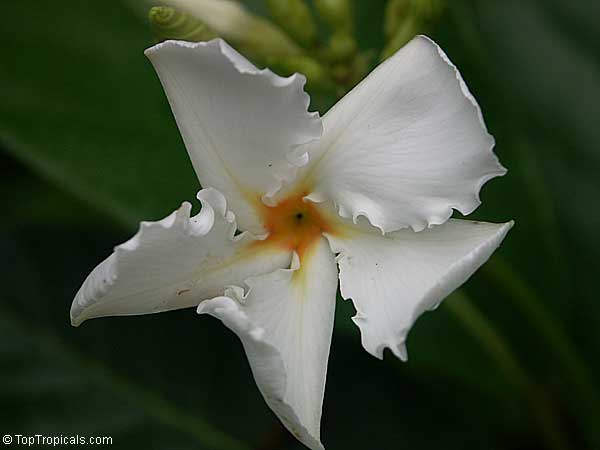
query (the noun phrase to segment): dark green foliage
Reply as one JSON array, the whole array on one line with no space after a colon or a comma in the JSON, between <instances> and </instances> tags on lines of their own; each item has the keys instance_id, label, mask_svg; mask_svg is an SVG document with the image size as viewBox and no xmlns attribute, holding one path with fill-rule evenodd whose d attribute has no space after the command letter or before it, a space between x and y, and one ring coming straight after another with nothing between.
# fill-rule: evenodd
<instances>
[{"instance_id":1,"label":"dark green foliage","mask_svg":"<svg viewBox=\"0 0 600 450\"><path fill-rule=\"evenodd\" d=\"M2 202L0 258L0 433L113 435L114 448L301 449L282 429L259 395L236 337L216 321L187 310L154 316L94 320L75 330L69 326L68 309L73 295L91 268L134 232L138 221L159 219L196 194L198 184L155 73L141 52L154 42L151 29L128 3L34 0L4 1L0 29L0 198ZM472 217L489 221L517 221L498 255L463 290L500 341L489 338L461 308L459 295L420 319L408 340L409 362L405 365L389 356L381 363L362 351L350 302L339 302L324 410L323 441L330 450L359 448L454 449L598 449L597 381L600 370L600 308L597 291L600 244L600 38L597 25L600 9L596 1L539 0L451 0L430 31L458 67L482 107L488 126L497 139L497 154L510 171L506 177L492 181L482 192L483 205ZM360 51L383 49L383 1L354 1L354 31ZM324 114L334 97L313 97L313 104ZM497 347L498 341L518 366L516 372ZM264 11L264 2L252 2L257 11ZM521 369L529 381L519 379Z\"/></svg>"}]
</instances>

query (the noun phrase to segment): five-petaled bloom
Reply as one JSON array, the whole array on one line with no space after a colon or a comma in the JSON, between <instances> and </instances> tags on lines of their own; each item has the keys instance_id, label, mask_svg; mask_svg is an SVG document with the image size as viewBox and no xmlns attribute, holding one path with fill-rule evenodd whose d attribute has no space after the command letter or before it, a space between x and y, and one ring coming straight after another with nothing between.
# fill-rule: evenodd
<instances>
[{"instance_id":1,"label":"five-petaled bloom","mask_svg":"<svg viewBox=\"0 0 600 450\"><path fill-rule=\"evenodd\" d=\"M320 420L331 337L338 276L342 297L353 299L364 348L379 359L387 347L399 358L406 359L405 338L417 316L437 306L443 298L467 280L499 245L513 223L496 224L450 219L453 209L469 215L480 203L479 190L487 180L506 173L493 152L494 140L485 127L479 107L458 72L440 48L426 37L419 36L382 64L320 119L317 113L308 113L309 97L303 90L305 78L298 74L285 78L257 68L220 39L197 43L167 41L146 50L160 78L203 189L197 194L203 208L190 218L191 205L185 201L179 209L159 222L143 222L138 233L93 270L77 293L70 313L74 326L92 317L151 313L189 307L218 318L241 338L258 386L268 405L291 432L310 449L321 449Z\"/></svg>"}]
</instances>

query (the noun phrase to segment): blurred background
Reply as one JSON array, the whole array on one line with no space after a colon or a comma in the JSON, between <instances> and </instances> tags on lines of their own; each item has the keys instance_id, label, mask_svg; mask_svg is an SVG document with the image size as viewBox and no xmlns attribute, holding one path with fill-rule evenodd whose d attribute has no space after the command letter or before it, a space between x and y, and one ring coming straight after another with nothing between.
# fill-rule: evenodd
<instances>
[{"instance_id":1,"label":"blurred background","mask_svg":"<svg viewBox=\"0 0 600 450\"><path fill-rule=\"evenodd\" d=\"M307 1L308 9L297 9L298 2L246 1L247 12L264 18L284 37L265 42L234 40L233 44L259 64L268 64L284 75L300 69L308 74L313 109L323 113L382 59L417 33L431 35L455 62L482 108L488 127L497 140L496 152L510 172L484 186L481 206L470 218L496 222L514 219L517 223L498 252L460 291L418 321L408 339L409 362L403 364L388 353L381 363L362 350L351 303L339 301L324 404L322 438L327 449L462 449L553 450L600 449L600 305L598 298L600 240L600 3L594 0L460 0L352 1L350 22L335 1ZM191 310L139 317L95 319L76 329L69 325L71 299L90 270L136 230L139 221L161 219L185 200L192 200L199 187L158 79L142 51L164 37L199 38L228 32L209 28L210 18L194 17L168 9L149 10L153 4L131 1L3 0L0 24L0 186L0 433L112 436L112 448L287 450L303 448L279 423L259 395L238 338L213 318L199 317ZM281 42L292 45L290 55L281 50Z\"/></svg>"}]
</instances>

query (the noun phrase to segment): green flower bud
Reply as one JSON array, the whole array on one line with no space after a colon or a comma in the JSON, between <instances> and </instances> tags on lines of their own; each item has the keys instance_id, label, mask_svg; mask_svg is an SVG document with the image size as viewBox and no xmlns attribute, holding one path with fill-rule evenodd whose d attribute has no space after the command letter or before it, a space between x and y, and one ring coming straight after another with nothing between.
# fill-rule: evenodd
<instances>
[{"instance_id":1,"label":"green flower bud","mask_svg":"<svg viewBox=\"0 0 600 450\"><path fill-rule=\"evenodd\" d=\"M333 34L330 38L324 55L330 60L336 62L347 60L351 58L355 53L357 49L357 45L352 35L344 31L340 31Z\"/></svg>"},{"instance_id":2,"label":"green flower bud","mask_svg":"<svg viewBox=\"0 0 600 450\"><path fill-rule=\"evenodd\" d=\"M417 18L422 20L428 22L435 20L440 16L443 11L445 5L444 0L411 0L414 5L414 12Z\"/></svg>"},{"instance_id":3,"label":"green flower bud","mask_svg":"<svg viewBox=\"0 0 600 450\"><path fill-rule=\"evenodd\" d=\"M394 35L383 50L381 55L381 59L384 60L392 55L419 33L419 22L412 16L408 16L401 24Z\"/></svg>"},{"instance_id":4,"label":"green flower bud","mask_svg":"<svg viewBox=\"0 0 600 450\"><path fill-rule=\"evenodd\" d=\"M268 20L250 13L240 4L231 0L166 0L172 5L190 14L207 25L221 36L246 52L252 57L265 60L270 56L296 55L301 53L300 48L281 30Z\"/></svg>"},{"instance_id":5,"label":"green flower bud","mask_svg":"<svg viewBox=\"0 0 600 450\"><path fill-rule=\"evenodd\" d=\"M203 23L185 12L179 11L171 7L159 6L151 8L148 15L150 23L157 36L160 40L167 39L177 39L195 42L200 41L206 41L214 38L218 35L212 31Z\"/></svg>"},{"instance_id":6,"label":"green flower bud","mask_svg":"<svg viewBox=\"0 0 600 450\"><path fill-rule=\"evenodd\" d=\"M267 5L275 22L279 24L289 35L302 45L306 47L311 47L316 43L317 37L317 27L309 9L304 0L267 0Z\"/></svg>"},{"instance_id":7,"label":"green flower bud","mask_svg":"<svg viewBox=\"0 0 600 450\"><path fill-rule=\"evenodd\" d=\"M372 63L377 53L373 50L368 50L370 51L363 52L357 55L354 59L351 68L351 76L349 80L349 88L353 87L361 81L371 71Z\"/></svg>"},{"instance_id":8,"label":"green flower bud","mask_svg":"<svg viewBox=\"0 0 600 450\"><path fill-rule=\"evenodd\" d=\"M317 60L305 55L292 56L279 58L271 58L268 62L269 66L273 68L278 73L285 76L298 72L306 76L307 80L307 90L317 90L324 91L333 89L334 85L328 75L327 71Z\"/></svg>"},{"instance_id":9,"label":"green flower bud","mask_svg":"<svg viewBox=\"0 0 600 450\"><path fill-rule=\"evenodd\" d=\"M414 0L388 0L386 7L384 18L384 32L385 36L388 40L392 38L402 23L411 12Z\"/></svg>"},{"instance_id":10,"label":"green flower bud","mask_svg":"<svg viewBox=\"0 0 600 450\"><path fill-rule=\"evenodd\" d=\"M332 30L343 30L348 31L352 30L353 26L352 14L350 0L315 0L314 2L317 10L320 16Z\"/></svg>"}]
</instances>

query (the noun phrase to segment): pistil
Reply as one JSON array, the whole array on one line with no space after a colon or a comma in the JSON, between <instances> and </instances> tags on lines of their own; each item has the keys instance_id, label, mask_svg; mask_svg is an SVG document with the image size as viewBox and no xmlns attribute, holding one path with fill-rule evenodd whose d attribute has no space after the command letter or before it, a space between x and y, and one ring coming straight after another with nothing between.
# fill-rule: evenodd
<instances>
[{"instance_id":1,"label":"pistil","mask_svg":"<svg viewBox=\"0 0 600 450\"><path fill-rule=\"evenodd\" d=\"M269 234L264 244L276 245L292 251L296 251L301 260L305 256L311 245L317 242L323 232L331 233L335 230L332 222L321 212L316 204L302 199L307 195L304 193L284 199L274 207L263 205L262 210L263 222Z\"/></svg>"}]
</instances>

